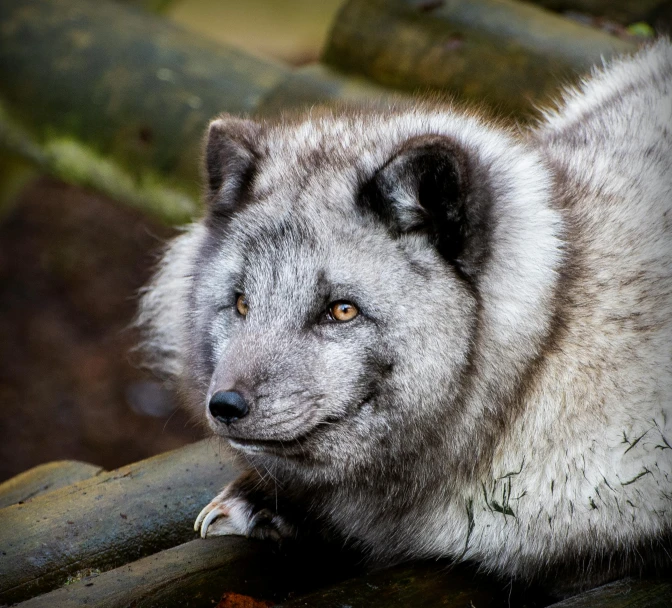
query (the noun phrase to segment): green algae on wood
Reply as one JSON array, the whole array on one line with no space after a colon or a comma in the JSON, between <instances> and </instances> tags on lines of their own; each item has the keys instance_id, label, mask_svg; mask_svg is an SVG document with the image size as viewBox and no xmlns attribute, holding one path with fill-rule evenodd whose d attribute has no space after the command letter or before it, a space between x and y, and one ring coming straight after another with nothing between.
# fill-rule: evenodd
<instances>
[{"instance_id":1,"label":"green algae on wood","mask_svg":"<svg viewBox=\"0 0 672 608\"><path fill-rule=\"evenodd\" d=\"M184 223L197 213L199 195L197 182L193 182L191 191L184 191L189 184L161 175L150 167L139 166L131 173L112 156L104 157L84 142L70 137L47 134L44 140L38 141L37 137L19 124L17 120L12 119L0 102L0 147L19 155L41 170L67 182L96 189L114 199L137 208L167 223Z\"/></svg>"},{"instance_id":2,"label":"green algae on wood","mask_svg":"<svg viewBox=\"0 0 672 608\"><path fill-rule=\"evenodd\" d=\"M156 16L112 2L80 0L4 0L0 4L0 102L4 110L0 116L0 143L6 150L27 157L44 170L60 178L93 187L171 221L184 221L196 212L199 193L202 134L209 119L222 112L252 113L263 97L289 73L286 68L201 39Z\"/></svg>"},{"instance_id":3,"label":"green algae on wood","mask_svg":"<svg viewBox=\"0 0 672 608\"><path fill-rule=\"evenodd\" d=\"M108 0L2 0L0 10L0 149L29 159L42 170L64 180L93 188L172 223L184 222L199 212L201 139L209 119L223 112L238 114L270 113L320 103L385 95L382 88L320 69L293 71L279 64L258 59L191 34L163 19Z\"/></svg>"},{"instance_id":4,"label":"green algae on wood","mask_svg":"<svg viewBox=\"0 0 672 608\"><path fill-rule=\"evenodd\" d=\"M4 155L0 154L0 223L10 214L24 187L38 177L39 173L33 165L24 159L14 155Z\"/></svg>"},{"instance_id":5,"label":"green algae on wood","mask_svg":"<svg viewBox=\"0 0 672 608\"><path fill-rule=\"evenodd\" d=\"M115 0L126 4L138 6L148 11L163 13L167 11L172 5L176 3L176 0Z\"/></svg>"}]
</instances>

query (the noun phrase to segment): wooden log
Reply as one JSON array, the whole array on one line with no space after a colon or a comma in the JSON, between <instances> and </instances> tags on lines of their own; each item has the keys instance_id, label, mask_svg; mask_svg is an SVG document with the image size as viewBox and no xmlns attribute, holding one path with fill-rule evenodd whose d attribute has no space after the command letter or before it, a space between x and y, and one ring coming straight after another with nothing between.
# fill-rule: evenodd
<instances>
[{"instance_id":1,"label":"wooden log","mask_svg":"<svg viewBox=\"0 0 672 608\"><path fill-rule=\"evenodd\" d=\"M215 443L206 440L201 442L85 480L35 498L27 503L9 506L0 511L0 604L24 600L63 584L69 576L86 569L109 569L169 547L182 543L194 537L193 522L200 509L227 483L238 475L227 456L218 453Z\"/></svg>"},{"instance_id":2,"label":"wooden log","mask_svg":"<svg viewBox=\"0 0 672 608\"><path fill-rule=\"evenodd\" d=\"M268 91L289 72L281 66L261 61L194 36L158 17L114 2L81 0L4 0L0 4L0 82L0 144L22 153L44 170L68 181L98 188L117 199L139 206L171 221L183 222L195 213L200 190L199 171L202 132L209 118L221 112L250 113Z\"/></svg>"},{"instance_id":3,"label":"wooden log","mask_svg":"<svg viewBox=\"0 0 672 608\"><path fill-rule=\"evenodd\" d=\"M0 509L18 503L24 503L40 495L95 476L103 471L102 467L78 461L62 460L39 465L11 478L0 484Z\"/></svg>"},{"instance_id":4,"label":"wooden log","mask_svg":"<svg viewBox=\"0 0 672 608\"><path fill-rule=\"evenodd\" d=\"M265 543L254 542L240 537L225 537L205 540L198 539L138 560L134 562L98 575L92 575L18 605L22 608L57 607L72 607L123 608L132 605L138 608L157 605L162 607L202 605L212 607L226 590L267 599L275 598L273 587L279 583L272 565L272 558Z\"/></svg>"},{"instance_id":5,"label":"wooden log","mask_svg":"<svg viewBox=\"0 0 672 608\"><path fill-rule=\"evenodd\" d=\"M287 67L255 58L195 36L159 17L107 0L1 0L0 13L0 148L25 158L44 171L66 181L97 189L113 198L142 209L168 222L179 223L189 219L199 211L201 140L208 120L223 111L246 115L263 108L266 97L273 100L274 111L285 107L362 95L363 86L337 82L330 74L323 83L319 72L299 74L300 86L293 97L294 75ZM379 88L372 86L368 90L372 94Z\"/></svg>"},{"instance_id":6,"label":"wooden log","mask_svg":"<svg viewBox=\"0 0 672 608\"><path fill-rule=\"evenodd\" d=\"M210 608L217 603L225 591L254 596L256 598L279 599L278 591L287 583L280 577L281 569L271 553L269 544L252 541L239 537L225 537L206 540L195 540L98 575L87 576L78 581L20 604L20 608L59 607L71 607L124 608L131 605L137 608L159 607L206 606Z\"/></svg>"},{"instance_id":7,"label":"wooden log","mask_svg":"<svg viewBox=\"0 0 672 608\"><path fill-rule=\"evenodd\" d=\"M163 551L101 574L88 576L61 588L19 604L20 608L74 608L94 606L98 608L178 608L199 606L212 608L225 593L249 596L261 602L268 601L275 603L285 600L291 594L304 593L328 582L332 583L353 570L331 553L321 553L318 559L313 555L281 551L274 543L254 541L240 537L221 537L204 540L199 539Z\"/></svg>"},{"instance_id":8,"label":"wooden log","mask_svg":"<svg viewBox=\"0 0 672 608\"><path fill-rule=\"evenodd\" d=\"M365 105L370 107L374 105L385 106L400 100L408 100L408 95L390 88L384 87L358 76L348 76L323 64L313 64L295 70L290 74L266 96L255 112L259 116L270 116L293 109L298 111L308 107L338 103L340 105L346 103L350 107Z\"/></svg>"},{"instance_id":9,"label":"wooden log","mask_svg":"<svg viewBox=\"0 0 672 608\"><path fill-rule=\"evenodd\" d=\"M359 608L431 608L437 606L448 608L508 608L512 606L543 606L547 604L546 598L541 591L516 584L510 581L501 581L474 573L473 569L463 566L451 566L447 561L406 564L385 570L370 573L282 604L282 608L341 608L348 606Z\"/></svg>"},{"instance_id":10,"label":"wooden log","mask_svg":"<svg viewBox=\"0 0 672 608\"><path fill-rule=\"evenodd\" d=\"M549 608L672 608L672 579L637 580L633 579L624 579L594 589L560 602L552 604Z\"/></svg>"},{"instance_id":11,"label":"wooden log","mask_svg":"<svg viewBox=\"0 0 672 608\"><path fill-rule=\"evenodd\" d=\"M236 537L192 541L98 575L90 575L59 589L19 604L18 608L78 608L86 606L101 608L181 608L185 606L209 608L226 593L244 594L258 601L281 602L287 608L341 608L345 606L370 607L422 607L444 606L448 608L507 608L512 605L545 605L547 598L538 590L484 576L465 566L452 567L444 561L412 563L343 580L352 570L336 553L301 553L300 548L285 555L271 543L260 543Z\"/></svg>"},{"instance_id":12,"label":"wooden log","mask_svg":"<svg viewBox=\"0 0 672 608\"><path fill-rule=\"evenodd\" d=\"M632 44L564 18L535 6L512 0L350 0L342 9L332 29L323 60L336 68L363 75L383 85L406 89L443 91L473 102L485 102L498 111L525 117L533 104L556 92L560 84L585 71L605 57L634 50Z\"/></svg>"}]
</instances>

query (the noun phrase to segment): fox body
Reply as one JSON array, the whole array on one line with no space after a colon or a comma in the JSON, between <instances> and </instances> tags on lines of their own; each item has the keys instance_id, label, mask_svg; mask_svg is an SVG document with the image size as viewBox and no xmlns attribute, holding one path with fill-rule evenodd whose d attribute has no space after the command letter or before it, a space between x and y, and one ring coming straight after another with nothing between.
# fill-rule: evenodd
<instances>
[{"instance_id":1,"label":"fox body","mask_svg":"<svg viewBox=\"0 0 672 608\"><path fill-rule=\"evenodd\" d=\"M615 61L572 90L533 128L518 131L450 106L425 104L392 110L326 111L265 123L225 116L211 122L206 145L207 213L172 242L143 298L139 317L153 364L175 380L215 433L227 439L249 470L205 507L195 525L204 535L292 536L302 521L354 543L375 563L442 556L474 561L499 574L536 579L553 569L592 583L669 562L672 514L672 46L664 39L633 57Z\"/></svg>"}]
</instances>

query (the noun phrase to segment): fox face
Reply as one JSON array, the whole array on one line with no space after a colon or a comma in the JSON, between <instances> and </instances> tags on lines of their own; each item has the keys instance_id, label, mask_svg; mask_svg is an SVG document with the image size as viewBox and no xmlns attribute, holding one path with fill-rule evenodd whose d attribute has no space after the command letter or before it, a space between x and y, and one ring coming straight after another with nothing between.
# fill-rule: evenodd
<instances>
[{"instance_id":1,"label":"fox face","mask_svg":"<svg viewBox=\"0 0 672 608\"><path fill-rule=\"evenodd\" d=\"M505 404L550 326L545 305L555 289L553 268L559 260L558 214L548 206L548 179L538 158L514 139L463 115L414 112L327 115L267 124L226 116L212 122L205 142L206 215L172 244L140 311L150 329L149 350L158 347L162 370L179 377L185 394L210 427L249 459L267 459L293 474L300 471L340 480L361 469L366 477L422 457L433 459L431 445L442 453L441 465L452 471L459 466L472 467L480 447L492 445L491 435L503 421Z\"/></svg>"},{"instance_id":2,"label":"fox face","mask_svg":"<svg viewBox=\"0 0 672 608\"><path fill-rule=\"evenodd\" d=\"M209 207L205 231L192 267L189 300L190 368L203 400L199 404L210 428L249 458L290 460L345 475L355 468L417 452L429 439L427 429L439 429L447 417L466 368L474 331L476 299L464 270L454 260L463 250L436 237L428 208L439 189L454 189L458 198L454 161L432 141L420 139L371 170L358 165L357 157L339 159L341 169L315 159L327 156L320 141L293 160L293 175L275 180L279 171L272 150L286 140L286 132L264 133L259 126L231 119L212 124L208 142ZM416 183L412 165L420 163L416 172L427 171L426 180ZM409 192L394 191L401 179ZM441 250L453 248L450 258ZM254 141L244 137L254 130Z\"/></svg>"}]
</instances>

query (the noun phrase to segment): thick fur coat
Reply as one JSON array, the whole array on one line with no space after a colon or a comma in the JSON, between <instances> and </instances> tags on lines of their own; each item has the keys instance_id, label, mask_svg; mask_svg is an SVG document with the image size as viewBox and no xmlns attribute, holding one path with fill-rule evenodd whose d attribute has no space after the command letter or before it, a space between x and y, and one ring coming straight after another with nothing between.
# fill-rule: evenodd
<instances>
[{"instance_id":1,"label":"thick fur coat","mask_svg":"<svg viewBox=\"0 0 672 608\"><path fill-rule=\"evenodd\" d=\"M479 562L486 570L529 579L563 575L588 584L670 563L672 528L672 46L663 39L633 57L614 61L573 89L534 128L515 130L450 106L422 104L413 108L345 112L323 111L267 123L225 116L211 123L206 146L207 214L172 242L153 281L144 294L139 318L150 359L160 372L175 380L215 433L226 438L250 470L206 507L196 523L202 533L284 537L312 527L360 547L375 563L442 556ZM224 416L214 402L233 393Z\"/></svg>"}]
</instances>

